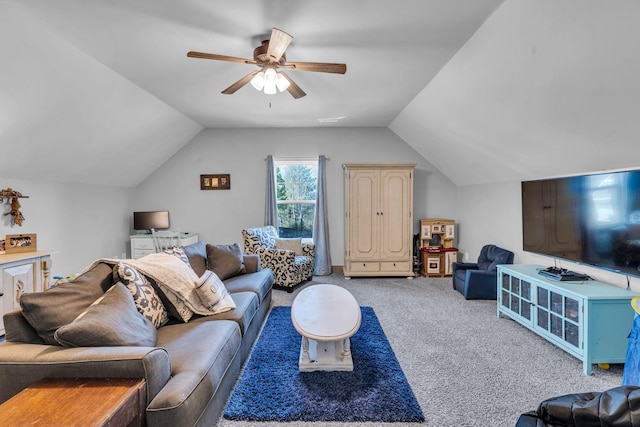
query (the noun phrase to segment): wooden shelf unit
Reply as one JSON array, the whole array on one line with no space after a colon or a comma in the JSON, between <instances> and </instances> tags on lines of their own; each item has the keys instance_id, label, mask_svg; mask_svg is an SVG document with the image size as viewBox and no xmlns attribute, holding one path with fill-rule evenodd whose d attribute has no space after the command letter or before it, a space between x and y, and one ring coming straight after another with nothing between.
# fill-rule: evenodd
<instances>
[{"instance_id":1,"label":"wooden shelf unit","mask_svg":"<svg viewBox=\"0 0 640 427\"><path fill-rule=\"evenodd\" d=\"M455 221L450 219L438 218L420 219L420 248L431 248L428 251L420 250L421 262L421 275L427 277L446 277L452 275L452 271L451 264L457 260L457 249L453 247L455 235Z\"/></svg>"}]
</instances>

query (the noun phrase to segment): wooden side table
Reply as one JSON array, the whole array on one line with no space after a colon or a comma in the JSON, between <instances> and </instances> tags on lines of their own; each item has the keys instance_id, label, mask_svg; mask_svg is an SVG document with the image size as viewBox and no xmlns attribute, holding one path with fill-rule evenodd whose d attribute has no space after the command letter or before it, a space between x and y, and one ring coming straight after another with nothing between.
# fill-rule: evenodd
<instances>
[{"instance_id":1,"label":"wooden side table","mask_svg":"<svg viewBox=\"0 0 640 427\"><path fill-rule=\"evenodd\" d=\"M12 425L81 427L90 426L140 426L144 425L146 402L145 379L71 378L60 378L58 379L45 379L38 381L0 405L0 426L14 426Z\"/></svg>"}]
</instances>

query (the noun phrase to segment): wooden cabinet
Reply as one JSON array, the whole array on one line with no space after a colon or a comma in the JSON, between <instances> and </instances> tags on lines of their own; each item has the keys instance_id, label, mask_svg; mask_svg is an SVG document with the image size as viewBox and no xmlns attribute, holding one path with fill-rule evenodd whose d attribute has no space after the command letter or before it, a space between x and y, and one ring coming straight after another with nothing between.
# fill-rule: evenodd
<instances>
[{"instance_id":1,"label":"wooden cabinet","mask_svg":"<svg viewBox=\"0 0 640 427\"><path fill-rule=\"evenodd\" d=\"M628 342L628 335L634 321L634 311L630 303L632 299L637 293L596 281L573 282L553 281L536 273L544 267L533 265L499 265L497 280L497 316L506 315L582 361L584 374L590 375L594 363L625 363Z\"/></svg>"},{"instance_id":2,"label":"wooden cabinet","mask_svg":"<svg viewBox=\"0 0 640 427\"><path fill-rule=\"evenodd\" d=\"M345 176L345 257L344 274L346 278L353 276L406 276L411 279L414 275L412 258L413 246L413 169L416 164L344 164Z\"/></svg>"},{"instance_id":3,"label":"wooden cabinet","mask_svg":"<svg viewBox=\"0 0 640 427\"><path fill-rule=\"evenodd\" d=\"M428 277L443 277L452 275L452 263L457 260L457 249L453 247L453 243L455 236L455 221L450 219L436 218L420 219L421 275Z\"/></svg>"},{"instance_id":4,"label":"wooden cabinet","mask_svg":"<svg viewBox=\"0 0 640 427\"><path fill-rule=\"evenodd\" d=\"M131 248L131 258L137 259L149 254L156 253L152 234L136 234L130 236ZM198 242L199 237L197 233L180 233L179 242L180 246L186 246Z\"/></svg>"},{"instance_id":5,"label":"wooden cabinet","mask_svg":"<svg viewBox=\"0 0 640 427\"><path fill-rule=\"evenodd\" d=\"M2 316L7 312L20 308L19 302L20 297L23 293L44 291L49 287L49 282L51 263L51 256L52 252L44 251L32 252L0 255L0 336L5 334L5 330Z\"/></svg>"}]
</instances>

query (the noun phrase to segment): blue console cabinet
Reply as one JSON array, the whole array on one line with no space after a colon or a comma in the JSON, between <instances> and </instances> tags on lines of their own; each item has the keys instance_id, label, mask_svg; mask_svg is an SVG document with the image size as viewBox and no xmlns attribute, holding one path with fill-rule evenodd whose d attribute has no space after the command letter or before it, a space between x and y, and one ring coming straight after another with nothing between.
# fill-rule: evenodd
<instances>
[{"instance_id":1,"label":"blue console cabinet","mask_svg":"<svg viewBox=\"0 0 640 427\"><path fill-rule=\"evenodd\" d=\"M550 280L537 273L545 267L535 265L502 265L498 267L497 290L497 314L509 317L561 348L582 361L584 374L590 375L593 363L624 363L628 344L628 336L633 323L634 311L629 301L638 293L596 281L572 282Z\"/></svg>"}]
</instances>

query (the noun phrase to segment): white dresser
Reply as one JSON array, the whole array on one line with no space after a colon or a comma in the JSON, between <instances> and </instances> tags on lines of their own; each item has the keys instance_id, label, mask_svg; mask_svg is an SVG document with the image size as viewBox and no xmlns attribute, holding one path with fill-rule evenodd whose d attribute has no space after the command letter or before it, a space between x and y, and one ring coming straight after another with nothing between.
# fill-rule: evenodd
<instances>
[{"instance_id":1,"label":"white dresser","mask_svg":"<svg viewBox=\"0 0 640 427\"><path fill-rule=\"evenodd\" d=\"M5 334L4 325L2 319L4 313L20 308L19 302L21 294L31 292L39 292L47 289L49 285L49 281L51 265L51 257L52 251L37 251L35 252L30 252L11 254L4 254L0 255L0 336Z\"/></svg>"},{"instance_id":2,"label":"white dresser","mask_svg":"<svg viewBox=\"0 0 640 427\"><path fill-rule=\"evenodd\" d=\"M136 259L155 252L155 249L152 234L136 234L130 236L131 248L131 258ZM179 242L180 246L186 246L198 242L198 233L180 233Z\"/></svg>"}]
</instances>

